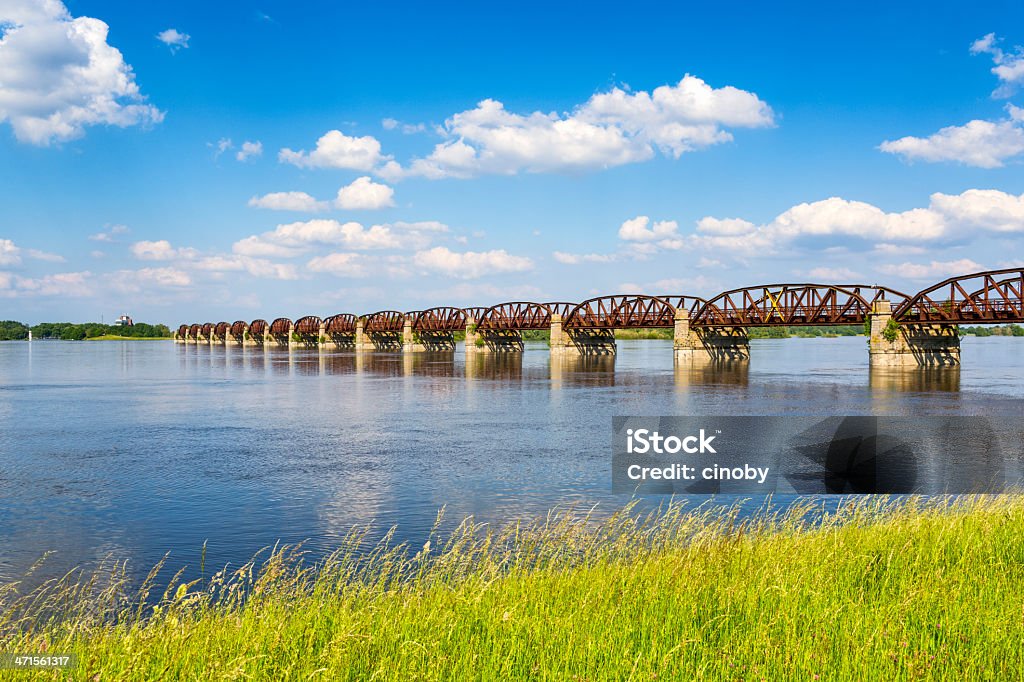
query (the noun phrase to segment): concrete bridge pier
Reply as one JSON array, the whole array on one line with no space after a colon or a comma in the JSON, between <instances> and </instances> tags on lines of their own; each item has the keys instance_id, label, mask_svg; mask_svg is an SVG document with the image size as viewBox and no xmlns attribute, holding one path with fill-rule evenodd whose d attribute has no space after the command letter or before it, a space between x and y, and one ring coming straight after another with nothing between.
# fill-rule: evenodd
<instances>
[{"instance_id":1,"label":"concrete bridge pier","mask_svg":"<svg viewBox=\"0 0 1024 682\"><path fill-rule=\"evenodd\" d=\"M244 346L246 333L247 333L247 328L239 335L234 335L229 328L226 336L228 345L240 346Z\"/></svg>"},{"instance_id":2,"label":"concrete bridge pier","mask_svg":"<svg viewBox=\"0 0 1024 682\"><path fill-rule=\"evenodd\" d=\"M354 349L358 352L370 352L375 350L365 331L364 320L360 318L356 324L354 340Z\"/></svg>"},{"instance_id":3,"label":"concrete bridge pier","mask_svg":"<svg viewBox=\"0 0 1024 682\"><path fill-rule=\"evenodd\" d=\"M327 323L321 322L318 329L317 345L318 349L322 354L328 347L328 338L326 324Z\"/></svg>"},{"instance_id":4,"label":"concrete bridge pier","mask_svg":"<svg viewBox=\"0 0 1024 682\"><path fill-rule=\"evenodd\" d=\"M490 353L520 353L524 351L525 345L520 330L477 330L475 322L471 322L467 326L465 346L467 354Z\"/></svg>"},{"instance_id":5,"label":"concrete bridge pier","mask_svg":"<svg viewBox=\"0 0 1024 682\"><path fill-rule=\"evenodd\" d=\"M297 331L294 323L289 327L288 340L288 349L306 349L319 347L322 327L318 327L316 332L302 334Z\"/></svg>"},{"instance_id":6,"label":"concrete bridge pier","mask_svg":"<svg viewBox=\"0 0 1024 682\"><path fill-rule=\"evenodd\" d=\"M450 332L430 331L424 331L414 332L413 327L413 322L411 318L406 318L403 326L402 337L402 351L406 353L415 352L447 352L454 351L456 343L454 333Z\"/></svg>"},{"instance_id":7,"label":"concrete bridge pier","mask_svg":"<svg viewBox=\"0 0 1024 682\"><path fill-rule=\"evenodd\" d=\"M956 325L926 324L893 324L891 302L886 299L873 302L870 323L869 352L869 365L873 367L927 367L958 366L960 362L960 339ZM887 333L893 339L886 338Z\"/></svg>"},{"instance_id":8,"label":"concrete bridge pier","mask_svg":"<svg viewBox=\"0 0 1024 682\"><path fill-rule=\"evenodd\" d=\"M525 345L520 330L479 330L474 319L470 318L467 322L465 349L468 354L487 353L516 353L523 352Z\"/></svg>"},{"instance_id":9,"label":"concrete bridge pier","mask_svg":"<svg viewBox=\"0 0 1024 682\"><path fill-rule=\"evenodd\" d=\"M331 349L331 348L351 351L356 350L356 337L355 333L346 334L342 333L328 333L325 327L321 327L321 342L320 346L321 350Z\"/></svg>"},{"instance_id":10,"label":"concrete bridge pier","mask_svg":"<svg viewBox=\"0 0 1024 682\"><path fill-rule=\"evenodd\" d=\"M288 348L291 340L292 328L290 325L288 331L284 333L275 333L269 329L267 331L264 337L264 349L279 348Z\"/></svg>"},{"instance_id":11,"label":"concrete bridge pier","mask_svg":"<svg viewBox=\"0 0 1024 682\"><path fill-rule=\"evenodd\" d=\"M674 333L674 353L675 361L681 363L691 363L695 362L749 360L749 339L745 329L741 327L718 327L695 329L690 328L689 312L684 309L677 309L675 316Z\"/></svg>"},{"instance_id":12,"label":"concrete bridge pier","mask_svg":"<svg viewBox=\"0 0 1024 682\"><path fill-rule=\"evenodd\" d=\"M557 314L552 314L550 330L550 348L552 356L570 357L575 356L600 356L615 355L617 349L613 329L564 329L561 316Z\"/></svg>"},{"instance_id":13,"label":"concrete bridge pier","mask_svg":"<svg viewBox=\"0 0 1024 682\"><path fill-rule=\"evenodd\" d=\"M242 335L242 344L243 348L254 347L258 347L263 345L263 335L257 335L252 332L247 324Z\"/></svg>"},{"instance_id":14,"label":"concrete bridge pier","mask_svg":"<svg viewBox=\"0 0 1024 682\"><path fill-rule=\"evenodd\" d=\"M359 320L356 325L355 342L355 351L360 352L400 352L403 348L403 336L401 332L381 332L365 331L364 320Z\"/></svg>"}]
</instances>

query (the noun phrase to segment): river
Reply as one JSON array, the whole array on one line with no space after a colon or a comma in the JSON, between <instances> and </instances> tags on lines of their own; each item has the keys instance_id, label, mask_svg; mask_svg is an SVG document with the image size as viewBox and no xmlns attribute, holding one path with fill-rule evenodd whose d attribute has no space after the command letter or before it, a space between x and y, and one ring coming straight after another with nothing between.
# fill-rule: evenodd
<instances>
[{"instance_id":1,"label":"river","mask_svg":"<svg viewBox=\"0 0 1024 682\"><path fill-rule=\"evenodd\" d=\"M1008 337L964 338L962 368L950 370L870 371L863 337L752 340L750 363L726 368L676 369L670 340L620 341L618 356L588 363L551 363L545 344L528 344L525 354L467 359L461 347L453 354L365 354L199 347L158 341L0 342L0 581L20 577L44 552L55 551L44 566L47 576L109 557L129 560L130 570L139 575L170 551L170 567L196 566L205 540L208 566L242 563L267 544L304 541L314 554L333 549L353 525L371 522L380 530L397 524L400 537L416 542L428 532L441 506L454 521L468 515L496 524L540 515L557 505L580 504L610 512L630 499L610 492L611 417L618 415L1024 415L1024 341Z\"/></svg>"}]
</instances>

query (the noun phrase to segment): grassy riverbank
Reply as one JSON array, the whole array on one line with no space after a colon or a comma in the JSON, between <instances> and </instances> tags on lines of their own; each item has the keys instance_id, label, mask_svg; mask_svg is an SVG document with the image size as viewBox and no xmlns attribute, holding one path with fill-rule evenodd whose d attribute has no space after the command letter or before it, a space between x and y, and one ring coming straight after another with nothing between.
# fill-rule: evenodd
<instances>
[{"instance_id":1,"label":"grassy riverbank","mask_svg":"<svg viewBox=\"0 0 1024 682\"><path fill-rule=\"evenodd\" d=\"M815 525L811 508L739 522L733 513L672 508L636 522L628 513L598 524L565 514L498 534L467 525L440 544L437 539L414 555L381 546L357 559L358 533L314 573L293 550L277 552L264 562L218 573L208 585L172 586L159 602L157 615L143 618L130 603L117 600L118 572L72 587L69 580L16 605L9 586L0 618L1 651L75 652L82 658L73 679L637 679L821 680L1010 679L1024 670L1024 502L1019 495L949 503L853 503ZM52 621L38 615L43 605L58 610Z\"/></svg>"}]
</instances>

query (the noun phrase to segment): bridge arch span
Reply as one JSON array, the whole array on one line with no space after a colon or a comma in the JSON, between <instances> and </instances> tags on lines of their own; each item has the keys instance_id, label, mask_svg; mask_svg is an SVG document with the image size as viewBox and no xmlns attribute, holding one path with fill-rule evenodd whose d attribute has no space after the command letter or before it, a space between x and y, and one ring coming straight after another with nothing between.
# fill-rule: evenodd
<instances>
[{"instance_id":1,"label":"bridge arch span","mask_svg":"<svg viewBox=\"0 0 1024 682\"><path fill-rule=\"evenodd\" d=\"M245 321L239 320L232 323L230 327L230 334L236 338L241 338L247 329L247 325Z\"/></svg>"},{"instance_id":2,"label":"bridge arch span","mask_svg":"<svg viewBox=\"0 0 1024 682\"><path fill-rule=\"evenodd\" d=\"M684 295L662 295L657 297L666 300L677 309L687 310L692 318L707 301L707 300L701 297Z\"/></svg>"},{"instance_id":3,"label":"bridge arch span","mask_svg":"<svg viewBox=\"0 0 1024 682\"><path fill-rule=\"evenodd\" d=\"M1024 322L1024 268L1010 268L999 270L979 272L947 279L919 292L893 311L893 318L902 323L996 323Z\"/></svg>"},{"instance_id":4,"label":"bridge arch span","mask_svg":"<svg viewBox=\"0 0 1024 682\"><path fill-rule=\"evenodd\" d=\"M270 325L269 330L270 334L277 335L285 335L289 333L291 328L292 323L289 318L276 318Z\"/></svg>"},{"instance_id":5,"label":"bridge arch span","mask_svg":"<svg viewBox=\"0 0 1024 682\"><path fill-rule=\"evenodd\" d=\"M364 332L375 333L397 333L402 331L405 318L405 314L399 311L393 310L383 310L364 316Z\"/></svg>"},{"instance_id":6,"label":"bridge arch span","mask_svg":"<svg viewBox=\"0 0 1024 682\"><path fill-rule=\"evenodd\" d=\"M471 319L477 322L481 319L482 315L488 310L488 306L472 306L463 308L464 311L468 319Z\"/></svg>"},{"instance_id":7,"label":"bridge arch span","mask_svg":"<svg viewBox=\"0 0 1024 682\"><path fill-rule=\"evenodd\" d=\"M607 329L658 328L673 327L675 323L675 309L669 300L657 296L634 294L636 295L618 295L598 297L584 301L574 307L563 321L563 329Z\"/></svg>"},{"instance_id":8,"label":"bridge arch span","mask_svg":"<svg viewBox=\"0 0 1024 682\"><path fill-rule=\"evenodd\" d=\"M294 332L305 336L312 335L319 335L322 322L320 317L311 315L300 318L294 323Z\"/></svg>"},{"instance_id":9,"label":"bridge arch span","mask_svg":"<svg viewBox=\"0 0 1024 682\"><path fill-rule=\"evenodd\" d=\"M835 285L804 283L786 283L751 286L722 292L701 306L690 325L698 327L749 327L847 325L862 324L871 311L871 304L859 291Z\"/></svg>"},{"instance_id":10,"label":"bridge arch span","mask_svg":"<svg viewBox=\"0 0 1024 682\"><path fill-rule=\"evenodd\" d=\"M445 333L465 330L468 318L466 311L460 308L440 306L409 314L412 319L412 331L417 332L426 332Z\"/></svg>"},{"instance_id":11,"label":"bridge arch span","mask_svg":"<svg viewBox=\"0 0 1024 682\"><path fill-rule=\"evenodd\" d=\"M269 330L269 325L267 321L263 319L255 319L249 325L249 330L251 334L261 336L265 335Z\"/></svg>"},{"instance_id":12,"label":"bridge arch span","mask_svg":"<svg viewBox=\"0 0 1024 682\"><path fill-rule=\"evenodd\" d=\"M572 310L578 303L572 302L558 301L560 302L548 302L544 304L551 311L552 315L557 314L564 320Z\"/></svg>"},{"instance_id":13,"label":"bridge arch span","mask_svg":"<svg viewBox=\"0 0 1024 682\"><path fill-rule=\"evenodd\" d=\"M328 317L324 320L324 324L327 334L332 335L338 334L347 335L355 334L358 317L353 314L344 313L342 314L336 314Z\"/></svg>"},{"instance_id":14,"label":"bridge arch span","mask_svg":"<svg viewBox=\"0 0 1024 682\"><path fill-rule=\"evenodd\" d=\"M532 302L506 302L486 309L477 321L476 328L482 331L506 331L545 330L550 329L551 319L551 310L544 304Z\"/></svg>"}]
</instances>

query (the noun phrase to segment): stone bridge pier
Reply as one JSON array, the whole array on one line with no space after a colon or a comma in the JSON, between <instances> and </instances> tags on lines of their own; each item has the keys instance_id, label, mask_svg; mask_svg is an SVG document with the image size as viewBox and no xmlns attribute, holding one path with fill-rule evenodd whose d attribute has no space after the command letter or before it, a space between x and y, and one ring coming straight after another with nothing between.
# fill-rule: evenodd
<instances>
[{"instance_id":1,"label":"stone bridge pier","mask_svg":"<svg viewBox=\"0 0 1024 682\"><path fill-rule=\"evenodd\" d=\"M254 347L262 347L264 340L264 335L253 332L249 325L246 325L245 331L243 332L242 343L243 348Z\"/></svg>"},{"instance_id":2,"label":"stone bridge pier","mask_svg":"<svg viewBox=\"0 0 1024 682\"><path fill-rule=\"evenodd\" d=\"M248 327L246 324L243 329L240 331L229 328L226 335L227 343L230 345L244 346L245 344L246 336L248 332Z\"/></svg>"},{"instance_id":3,"label":"stone bridge pier","mask_svg":"<svg viewBox=\"0 0 1024 682\"><path fill-rule=\"evenodd\" d=\"M550 346L552 356L566 357L581 356L604 356L615 355L617 349L613 329L564 329L561 314L552 314L551 319Z\"/></svg>"},{"instance_id":4,"label":"stone bridge pier","mask_svg":"<svg viewBox=\"0 0 1024 682\"><path fill-rule=\"evenodd\" d=\"M263 346L266 351L272 348L289 348L294 328L294 324L289 324L286 331L275 331L271 328L268 328L263 337Z\"/></svg>"},{"instance_id":5,"label":"stone bridge pier","mask_svg":"<svg viewBox=\"0 0 1024 682\"><path fill-rule=\"evenodd\" d=\"M515 330L478 330L475 319L469 318L467 322L465 346L467 354L482 353L516 353L524 351L525 346L521 331Z\"/></svg>"},{"instance_id":6,"label":"stone bridge pier","mask_svg":"<svg viewBox=\"0 0 1024 682\"><path fill-rule=\"evenodd\" d=\"M741 327L716 327L692 329L690 325L689 310L677 309L675 314L674 337L674 355L676 363L687 363L713 361L742 361L749 360L749 339L745 329Z\"/></svg>"},{"instance_id":7,"label":"stone bridge pier","mask_svg":"<svg viewBox=\"0 0 1024 682\"><path fill-rule=\"evenodd\" d=\"M303 333L298 331L293 323L288 336L288 349L304 349L317 348L320 344L321 332L320 325L317 326L315 331Z\"/></svg>"},{"instance_id":8,"label":"stone bridge pier","mask_svg":"<svg viewBox=\"0 0 1024 682\"><path fill-rule=\"evenodd\" d=\"M403 322L402 336L401 343L403 352L447 352L454 351L456 343L454 332L438 331L414 331L413 326L414 320L412 316L406 316Z\"/></svg>"},{"instance_id":9,"label":"stone bridge pier","mask_svg":"<svg viewBox=\"0 0 1024 682\"><path fill-rule=\"evenodd\" d=\"M927 367L958 366L960 362L960 340L957 328L954 324L890 324L893 319L891 302L886 299L873 302L870 323L869 352L869 366L874 367ZM896 335L892 340L886 338L887 329L890 336Z\"/></svg>"},{"instance_id":10,"label":"stone bridge pier","mask_svg":"<svg viewBox=\"0 0 1024 682\"><path fill-rule=\"evenodd\" d=\"M350 334L340 333L330 333L325 330L320 333L323 340L320 345L320 349L329 349L331 348L350 351L356 349L356 337L354 333Z\"/></svg>"},{"instance_id":11,"label":"stone bridge pier","mask_svg":"<svg viewBox=\"0 0 1024 682\"><path fill-rule=\"evenodd\" d=\"M387 331L381 332L365 330L365 320L361 318L356 323L354 350L358 352L396 352L402 350L402 333Z\"/></svg>"}]
</instances>

